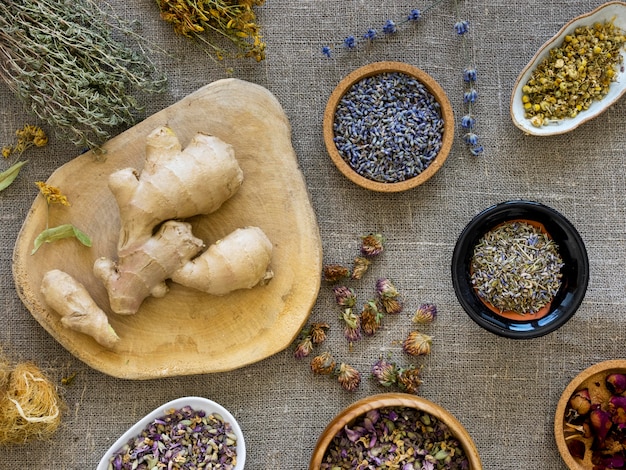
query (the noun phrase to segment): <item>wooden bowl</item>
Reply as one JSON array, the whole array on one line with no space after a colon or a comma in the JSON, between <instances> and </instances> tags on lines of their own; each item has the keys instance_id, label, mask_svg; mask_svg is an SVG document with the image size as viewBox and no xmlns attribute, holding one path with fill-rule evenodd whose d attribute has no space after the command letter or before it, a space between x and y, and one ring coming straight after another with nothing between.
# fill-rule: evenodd
<instances>
[{"instance_id":1,"label":"wooden bowl","mask_svg":"<svg viewBox=\"0 0 626 470\"><path fill-rule=\"evenodd\" d=\"M121 436L110 447L100 460L96 470L109 470L109 461L117 451L130 441L141 434L143 430L157 419L160 418L173 409L180 409L187 406L191 407L194 411L204 411L207 415L212 414L216 414L220 415L223 421L230 424L233 434L237 437L236 447L237 461L233 470L243 470L245 466L246 456L246 448L243 433L238 423L232 414L225 408L219 404L211 400L201 397L194 397L193 396L179 398L166 403L152 411L132 426Z\"/></svg>"},{"instance_id":2,"label":"wooden bowl","mask_svg":"<svg viewBox=\"0 0 626 470\"><path fill-rule=\"evenodd\" d=\"M573 118L565 118L540 127L533 126L528 118L526 118L522 100L523 93L522 88L526 84L537 67L549 55L550 50L561 45L565 36L572 33L578 27L593 25L596 22L602 22L613 21L614 25L626 32L626 3L616 1L605 3L592 11L576 17L562 27L553 37L543 44L530 61L521 71L513 87L510 105L510 111L513 122L517 127L529 135L546 136L561 134L571 131L602 113L622 97L626 90L626 74L623 69L617 73L615 81L611 84L607 95L599 101L594 101L588 109L579 113ZM626 63L626 50L622 49L621 53Z\"/></svg>"},{"instance_id":3,"label":"wooden bowl","mask_svg":"<svg viewBox=\"0 0 626 470\"><path fill-rule=\"evenodd\" d=\"M18 294L35 319L62 345L76 357L95 369L119 378L140 379L229 371L264 359L288 347L306 322L318 295L321 282L322 252L319 231L304 179L291 143L290 123L276 98L264 87L236 79L224 79L207 85L107 142L103 159L98 160L90 153L85 153L57 169L47 183L58 188L69 198L70 207L52 206L50 212L50 227L71 223L91 236L93 245L90 249L69 238L43 246L32 256L33 241L47 224L46 202L38 195L25 220L14 249L13 272ZM143 169L146 137L152 130L167 124L178 136L183 147L199 132L215 135L233 146L237 160L245 176L240 190L214 213L189 219L194 234L208 246L240 227L257 226L265 232L273 246L270 266L275 275L267 285L215 297L171 282L169 293L161 298L148 297L135 315L118 315L111 312L107 292L93 272L94 261L103 256L116 260L120 229L119 208L108 186L108 175L123 168ZM47 306L40 292L43 275L51 269L63 270L82 283L95 301L108 315L110 323L121 339L112 349L103 348L90 337L65 327L58 314Z\"/></svg>"},{"instance_id":4,"label":"wooden bowl","mask_svg":"<svg viewBox=\"0 0 626 470\"><path fill-rule=\"evenodd\" d=\"M590 470L594 467L591 463L591 454L587 445L587 451L583 460L578 459L573 457L568 449L565 437L565 418L568 407L568 403L572 395L577 391L588 387L592 403L606 398L609 395L605 385L605 378L612 373L619 373L626 374L626 359L617 359L615 360L609 360L595 364L579 373L565 388L558 402L555 413L554 422L554 433L557 446L560 454L564 462L570 470Z\"/></svg>"},{"instance_id":5,"label":"wooden bowl","mask_svg":"<svg viewBox=\"0 0 626 470\"><path fill-rule=\"evenodd\" d=\"M367 189L380 192L398 192L410 189L422 184L432 177L442 166L450 153L454 137L454 117L451 105L445 92L439 84L429 75L420 69L405 63L385 61L366 65L350 73L339 83L330 96L324 113L323 124L323 134L326 148L332 160L342 174L358 185ZM375 181L363 176L356 171L343 159L334 142L335 135L333 125L336 111L339 103L345 93L356 83L368 77L391 72L403 73L415 78L423 84L441 106L441 114L444 121L444 129L442 139L442 145L437 155L424 171L412 178L397 182L389 183Z\"/></svg>"},{"instance_id":6,"label":"wooden bowl","mask_svg":"<svg viewBox=\"0 0 626 470\"><path fill-rule=\"evenodd\" d=\"M469 463L469 470L479 470L483 468L477 449L470 435L459 421L445 409L436 404L418 396L402 393L383 393L364 398L352 404L339 413L326 427L318 439L309 464L309 470L319 470L328 447L333 439L344 427L354 422L357 418L374 409L393 407L404 407L416 409L427 413L446 424L461 444Z\"/></svg>"}]
</instances>

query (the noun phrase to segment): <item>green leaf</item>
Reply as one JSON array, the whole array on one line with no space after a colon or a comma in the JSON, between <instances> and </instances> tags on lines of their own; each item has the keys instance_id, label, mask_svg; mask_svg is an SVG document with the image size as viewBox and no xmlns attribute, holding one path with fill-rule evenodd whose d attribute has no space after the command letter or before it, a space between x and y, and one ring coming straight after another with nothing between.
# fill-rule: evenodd
<instances>
[{"instance_id":1,"label":"green leaf","mask_svg":"<svg viewBox=\"0 0 626 470\"><path fill-rule=\"evenodd\" d=\"M66 238L74 237L84 245L88 247L92 247L92 243L88 235L77 228L70 224L65 224L59 226L47 229L41 232L36 238L34 242L34 248L31 253L32 256L44 243L49 243Z\"/></svg>"},{"instance_id":2,"label":"green leaf","mask_svg":"<svg viewBox=\"0 0 626 470\"><path fill-rule=\"evenodd\" d=\"M5 189L14 181L18 174L20 169L27 162L25 161L21 162L17 162L5 171L0 173L0 191Z\"/></svg>"}]
</instances>

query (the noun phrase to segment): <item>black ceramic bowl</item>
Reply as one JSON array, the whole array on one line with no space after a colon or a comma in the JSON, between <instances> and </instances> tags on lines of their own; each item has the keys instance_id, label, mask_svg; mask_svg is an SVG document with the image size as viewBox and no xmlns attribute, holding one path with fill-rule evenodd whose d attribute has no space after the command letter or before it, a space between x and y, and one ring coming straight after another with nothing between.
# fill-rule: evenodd
<instances>
[{"instance_id":1,"label":"black ceramic bowl","mask_svg":"<svg viewBox=\"0 0 626 470\"><path fill-rule=\"evenodd\" d=\"M501 203L488 208L477 215L465 228L460 235L454 250L452 260L452 279L455 292L461 305L467 313L478 325L495 334L514 339L527 339L539 337L558 329L572 317L582 302L587 288L589 276L589 266L587 253L581 237L572 224L562 215L553 209L539 203L519 200ZM563 263L561 285L545 316L536 319L524 318L511 319L494 312L483 303L472 286L470 274L470 267L475 245L483 235L504 222L519 219L537 222L543 225L550 236L557 243Z\"/></svg>"}]
</instances>

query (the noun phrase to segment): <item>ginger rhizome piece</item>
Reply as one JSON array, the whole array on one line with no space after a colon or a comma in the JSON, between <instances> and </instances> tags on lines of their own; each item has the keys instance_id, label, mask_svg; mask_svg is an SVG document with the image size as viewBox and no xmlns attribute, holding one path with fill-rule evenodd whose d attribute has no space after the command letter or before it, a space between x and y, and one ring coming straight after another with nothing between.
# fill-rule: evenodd
<instances>
[{"instance_id":1,"label":"ginger rhizome piece","mask_svg":"<svg viewBox=\"0 0 626 470\"><path fill-rule=\"evenodd\" d=\"M55 268L44 275L41 286L41 292L48 306L61 315L61 323L66 327L91 336L101 345L110 348L120 339L109 323L106 313L99 308L83 285L70 275Z\"/></svg>"},{"instance_id":2,"label":"ginger rhizome piece","mask_svg":"<svg viewBox=\"0 0 626 470\"><path fill-rule=\"evenodd\" d=\"M273 277L273 273L269 267L272 251L272 244L263 231L257 227L247 227L238 229L212 245L201 255L186 264L172 275L172 281L185 286L194 288L213 295L223 295L239 289L248 289L267 282Z\"/></svg>"},{"instance_id":3,"label":"ginger rhizome piece","mask_svg":"<svg viewBox=\"0 0 626 470\"><path fill-rule=\"evenodd\" d=\"M96 260L94 264L94 274L102 280L108 292L111 309L117 314L132 314L136 313L144 299L150 296L161 298L169 291L165 280L201 251L203 247L203 241L192 235L190 223L170 220L165 222L156 234L134 249L125 249L116 262L104 257Z\"/></svg>"}]
</instances>

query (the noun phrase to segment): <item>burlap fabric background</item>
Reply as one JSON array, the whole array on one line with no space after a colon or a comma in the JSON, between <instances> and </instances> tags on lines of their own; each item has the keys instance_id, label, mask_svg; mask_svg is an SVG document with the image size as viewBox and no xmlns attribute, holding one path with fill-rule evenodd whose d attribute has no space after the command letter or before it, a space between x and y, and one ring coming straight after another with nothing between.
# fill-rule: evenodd
<instances>
[{"instance_id":1,"label":"burlap fabric background","mask_svg":"<svg viewBox=\"0 0 626 470\"><path fill-rule=\"evenodd\" d=\"M398 0L367 1L271 0L257 10L267 44L266 62L233 62L234 76L265 86L278 97L293 126L293 142L319 223L325 263L351 261L360 235L375 231L385 234L388 249L356 290L361 299L369 295L378 276L392 277L404 297L407 309L374 337L362 340L350 352L342 336L331 291L324 284L310 318L333 325L325 348L363 372L363 382L356 393L344 392L334 380L311 374L307 360L296 361L291 348L260 362L232 372L141 381L120 380L92 370L61 347L30 315L18 298L11 273L12 249L25 215L37 193L34 181L46 179L54 169L79 154L78 149L54 137L47 148L32 152L16 183L0 194L0 301L0 344L12 361L32 360L51 374L68 405L61 429L53 440L0 449L0 469L94 469L103 452L129 425L164 402L186 395L202 395L224 404L239 420L247 441L249 470L289 470L306 468L317 437L331 418L353 401L384 390L368 379L370 366L381 354L391 353L398 362L422 364L424 381L419 394L449 409L465 426L477 444L486 469L564 469L552 435L554 409L563 388L576 374L593 363L626 356L625 289L626 244L624 152L626 148L626 101L622 100L604 114L570 134L546 139L526 136L514 127L509 116L509 99L515 78L536 50L569 19L603 4L598 0L458 0L461 17L471 22L471 48L479 72L478 131L486 150L482 158L471 157L458 136L446 165L426 185L402 194L381 194L364 191L343 177L332 164L322 143L321 126L326 99L341 78L359 66L379 60L399 60L418 66L436 78L450 96L458 121L464 113L462 71L467 63L452 25L457 21L454 0L445 0L426 14L416 27L403 27L395 37L327 59L319 51L324 44L339 44L347 34L360 35L372 26L380 30L386 19L402 20L412 8L425 8L429 2ZM503 339L481 329L468 318L455 298L450 277L451 254L460 231L475 214L491 204L518 198L536 200L559 210L579 229L589 253L591 277L585 300L574 318L559 330L540 339L521 341ZM113 1L116 13L142 22L144 37L172 54L154 58L170 81L167 94L146 102L146 115L156 112L204 85L225 76L194 43L175 36L170 27L160 20L153 0ZM411 329L409 318L420 302L436 302L440 318L425 330L435 338L431 355L420 361L404 356L398 343ZM24 123L34 123L4 84L0 84L0 138L4 145ZM75 372L73 384L63 387L60 380Z\"/></svg>"}]
</instances>

